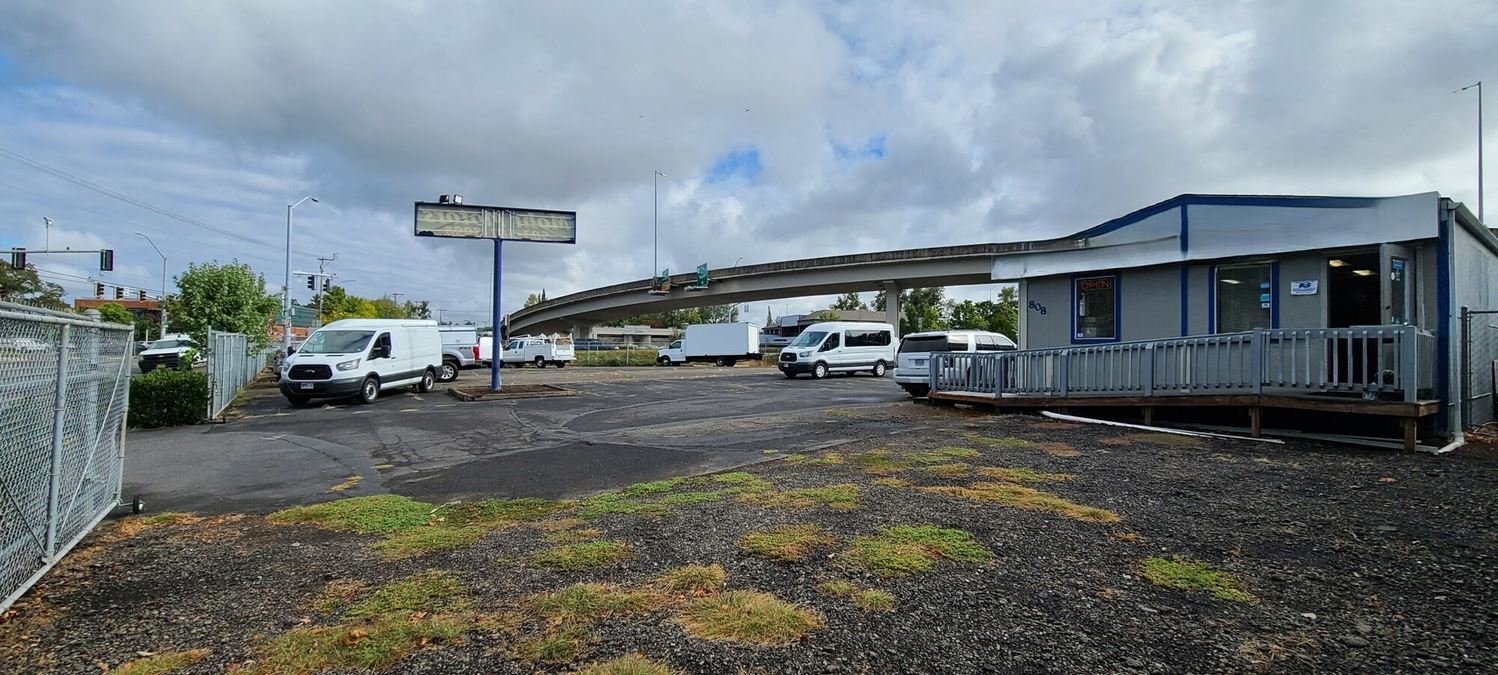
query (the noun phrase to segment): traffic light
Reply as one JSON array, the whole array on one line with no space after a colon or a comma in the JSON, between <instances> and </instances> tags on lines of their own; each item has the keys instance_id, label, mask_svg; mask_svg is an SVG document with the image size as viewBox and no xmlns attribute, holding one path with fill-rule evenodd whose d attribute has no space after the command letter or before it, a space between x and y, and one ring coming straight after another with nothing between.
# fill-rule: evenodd
<instances>
[{"instance_id":1,"label":"traffic light","mask_svg":"<svg viewBox=\"0 0 1498 675\"><path fill-rule=\"evenodd\" d=\"M145 302L147 298L147 292L143 289L139 289L137 293L137 300L141 302Z\"/></svg>"},{"instance_id":2,"label":"traffic light","mask_svg":"<svg viewBox=\"0 0 1498 675\"><path fill-rule=\"evenodd\" d=\"M11 266L15 269L25 269L26 265L26 252L24 248L16 248L11 250Z\"/></svg>"},{"instance_id":3,"label":"traffic light","mask_svg":"<svg viewBox=\"0 0 1498 675\"><path fill-rule=\"evenodd\" d=\"M316 290L316 277L308 275L306 282L307 288L310 290Z\"/></svg>"},{"instance_id":4,"label":"traffic light","mask_svg":"<svg viewBox=\"0 0 1498 675\"><path fill-rule=\"evenodd\" d=\"M330 286L330 279L326 278L323 278L322 283L322 289L325 293L329 290Z\"/></svg>"},{"instance_id":5,"label":"traffic light","mask_svg":"<svg viewBox=\"0 0 1498 675\"><path fill-rule=\"evenodd\" d=\"M105 249L100 251L100 271L113 271L114 267L114 251L109 249Z\"/></svg>"},{"instance_id":6,"label":"traffic light","mask_svg":"<svg viewBox=\"0 0 1498 675\"><path fill-rule=\"evenodd\" d=\"M105 291L105 284L101 282L95 282L95 297L101 299L104 297Z\"/></svg>"},{"instance_id":7,"label":"traffic light","mask_svg":"<svg viewBox=\"0 0 1498 675\"><path fill-rule=\"evenodd\" d=\"M119 300L123 300L125 296L125 288L116 286L115 289L115 299Z\"/></svg>"}]
</instances>

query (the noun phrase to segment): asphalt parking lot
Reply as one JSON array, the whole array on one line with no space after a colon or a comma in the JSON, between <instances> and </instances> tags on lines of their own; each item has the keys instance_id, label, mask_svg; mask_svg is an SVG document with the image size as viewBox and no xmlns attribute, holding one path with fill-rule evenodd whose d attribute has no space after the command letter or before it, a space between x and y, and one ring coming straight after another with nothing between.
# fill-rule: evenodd
<instances>
[{"instance_id":1,"label":"asphalt parking lot","mask_svg":"<svg viewBox=\"0 0 1498 675\"><path fill-rule=\"evenodd\" d=\"M503 370L506 383L554 383L575 391L575 396L501 401L459 402L442 387L428 394L387 393L373 406L346 400L303 409L290 408L274 388L255 389L230 422L129 433L124 498L142 495L151 511L178 510L207 513L264 512L321 499L391 492L433 502L474 497L575 497L643 481L731 468L790 452L899 432L902 425L840 414L843 410L909 400L891 380L862 375L814 381L804 377L788 381L770 368L575 368ZM472 370L448 387L486 384L489 370Z\"/></svg>"}]
</instances>

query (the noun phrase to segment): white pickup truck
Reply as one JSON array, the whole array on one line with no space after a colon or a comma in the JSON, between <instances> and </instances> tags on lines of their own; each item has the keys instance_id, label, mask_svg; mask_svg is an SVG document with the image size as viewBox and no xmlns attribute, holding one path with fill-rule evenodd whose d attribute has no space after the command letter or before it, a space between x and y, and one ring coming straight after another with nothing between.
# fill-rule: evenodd
<instances>
[{"instance_id":1,"label":"white pickup truck","mask_svg":"<svg viewBox=\"0 0 1498 675\"><path fill-rule=\"evenodd\" d=\"M527 336L510 337L505 343L500 356L501 367L506 366L519 367L530 362L540 369L550 365L560 368L575 360L575 349L571 337L563 335L551 336ZM479 342L480 358L483 362L492 364L493 360L492 338L482 337Z\"/></svg>"}]
</instances>

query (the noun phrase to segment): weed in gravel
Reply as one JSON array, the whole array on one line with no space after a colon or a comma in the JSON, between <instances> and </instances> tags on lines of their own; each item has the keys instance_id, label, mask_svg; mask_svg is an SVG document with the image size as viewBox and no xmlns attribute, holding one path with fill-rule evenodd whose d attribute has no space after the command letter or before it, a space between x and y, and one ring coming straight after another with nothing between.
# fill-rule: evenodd
<instances>
[{"instance_id":1,"label":"weed in gravel","mask_svg":"<svg viewBox=\"0 0 1498 675\"><path fill-rule=\"evenodd\" d=\"M578 583L560 590L540 594L531 598L530 605L538 613L549 620L561 624L586 623L618 614L648 611L659 605L660 599L650 593L624 590L612 585L593 583Z\"/></svg>"},{"instance_id":2,"label":"weed in gravel","mask_svg":"<svg viewBox=\"0 0 1498 675\"><path fill-rule=\"evenodd\" d=\"M202 659L211 652L207 649L194 649L196 650L165 652L127 662L119 666L117 670L109 671L119 675L166 675L187 667Z\"/></svg>"},{"instance_id":3,"label":"weed in gravel","mask_svg":"<svg viewBox=\"0 0 1498 675\"><path fill-rule=\"evenodd\" d=\"M855 593L852 597L853 604L865 610L875 612L892 612L894 608L894 599L893 595L885 591L874 589L866 589Z\"/></svg>"},{"instance_id":4,"label":"weed in gravel","mask_svg":"<svg viewBox=\"0 0 1498 675\"><path fill-rule=\"evenodd\" d=\"M845 580L829 580L821 583L817 587L817 591L824 594L837 597L847 597L854 593L857 589L856 584Z\"/></svg>"},{"instance_id":5,"label":"weed in gravel","mask_svg":"<svg viewBox=\"0 0 1498 675\"><path fill-rule=\"evenodd\" d=\"M833 537L817 525L786 525L768 530L751 532L745 535L738 543L739 548L749 553L780 562L801 562L807 558L813 548L821 546L830 546L836 542Z\"/></svg>"},{"instance_id":6,"label":"weed in gravel","mask_svg":"<svg viewBox=\"0 0 1498 675\"><path fill-rule=\"evenodd\" d=\"M1001 481L1015 483L1038 482L1063 482L1072 480L1075 475L1069 474L1039 472L1029 468L1019 467L1012 468L1004 467L980 467L976 471L981 475Z\"/></svg>"},{"instance_id":7,"label":"weed in gravel","mask_svg":"<svg viewBox=\"0 0 1498 675\"><path fill-rule=\"evenodd\" d=\"M920 471L944 477L957 477L966 476L971 468L969 464L962 462L952 462L950 463L938 464L922 467Z\"/></svg>"},{"instance_id":8,"label":"weed in gravel","mask_svg":"<svg viewBox=\"0 0 1498 675\"><path fill-rule=\"evenodd\" d=\"M147 530L162 526L197 523L203 519L201 517L179 512L163 512L147 516L132 517L121 519L112 530L111 534L123 538L129 538Z\"/></svg>"},{"instance_id":9,"label":"weed in gravel","mask_svg":"<svg viewBox=\"0 0 1498 675\"><path fill-rule=\"evenodd\" d=\"M806 462L807 465L822 466L841 465L845 463L845 457L840 453L834 452L830 452L821 456L811 459Z\"/></svg>"},{"instance_id":10,"label":"weed in gravel","mask_svg":"<svg viewBox=\"0 0 1498 675\"><path fill-rule=\"evenodd\" d=\"M1160 432L1146 432L1129 434L1125 437L1132 442L1180 447L1201 448L1206 446L1205 439L1202 437Z\"/></svg>"},{"instance_id":11,"label":"weed in gravel","mask_svg":"<svg viewBox=\"0 0 1498 675\"><path fill-rule=\"evenodd\" d=\"M638 500L619 493L608 493L586 498L577 503L576 512L579 517L590 520L611 514L630 514L651 517L663 516L670 510L660 503Z\"/></svg>"},{"instance_id":12,"label":"weed in gravel","mask_svg":"<svg viewBox=\"0 0 1498 675\"><path fill-rule=\"evenodd\" d=\"M676 593L697 596L715 593L722 589L728 575L721 565L713 565L687 565L669 570L659 575L658 581L666 590Z\"/></svg>"},{"instance_id":13,"label":"weed in gravel","mask_svg":"<svg viewBox=\"0 0 1498 675\"><path fill-rule=\"evenodd\" d=\"M722 499L722 493L717 491L693 491L669 495L660 499L658 503L662 505L672 507L685 506L718 501Z\"/></svg>"},{"instance_id":14,"label":"weed in gravel","mask_svg":"<svg viewBox=\"0 0 1498 675\"><path fill-rule=\"evenodd\" d=\"M978 451L970 448L960 447L944 447L933 451L936 454L948 457L963 458L975 458L981 455Z\"/></svg>"},{"instance_id":15,"label":"weed in gravel","mask_svg":"<svg viewBox=\"0 0 1498 675\"><path fill-rule=\"evenodd\" d=\"M445 572L429 572L386 585L377 590L368 598L352 606L345 615L352 618L370 617L395 613L423 611L430 612L467 610L468 604L463 585L453 576Z\"/></svg>"},{"instance_id":16,"label":"weed in gravel","mask_svg":"<svg viewBox=\"0 0 1498 675\"><path fill-rule=\"evenodd\" d=\"M362 581L351 579L336 579L329 582L313 605L314 610L325 613L332 613L348 607L366 589L366 584Z\"/></svg>"},{"instance_id":17,"label":"weed in gravel","mask_svg":"<svg viewBox=\"0 0 1498 675\"><path fill-rule=\"evenodd\" d=\"M560 546L536 552L525 558L531 564L559 569L566 571L577 571L596 568L611 564L623 559L630 554L629 547L621 542L602 540Z\"/></svg>"},{"instance_id":18,"label":"weed in gravel","mask_svg":"<svg viewBox=\"0 0 1498 675\"><path fill-rule=\"evenodd\" d=\"M931 570L937 558L943 558L957 562L978 563L992 558L993 554L973 538L971 534L963 530L926 525L922 526L897 526L882 528L877 536L859 537L852 542L844 557L847 562L880 576L905 576Z\"/></svg>"},{"instance_id":19,"label":"weed in gravel","mask_svg":"<svg viewBox=\"0 0 1498 675\"><path fill-rule=\"evenodd\" d=\"M911 468L908 463L894 457L890 450L882 448L858 454L853 456L853 462L867 473L878 475L895 473Z\"/></svg>"},{"instance_id":20,"label":"weed in gravel","mask_svg":"<svg viewBox=\"0 0 1498 675\"><path fill-rule=\"evenodd\" d=\"M580 528L582 529L562 530L549 533L544 537L547 543L554 545L578 544L596 539L602 535L602 530L597 528Z\"/></svg>"},{"instance_id":21,"label":"weed in gravel","mask_svg":"<svg viewBox=\"0 0 1498 675\"><path fill-rule=\"evenodd\" d=\"M910 481L897 478L885 477L874 479L873 483L880 486L896 488L907 487L911 485Z\"/></svg>"},{"instance_id":22,"label":"weed in gravel","mask_svg":"<svg viewBox=\"0 0 1498 675\"><path fill-rule=\"evenodd\" d=\"M1158 586L1183 590L1208 592L1219 599L1242 602L1252 601L1255 597L1247 591L1243 583L1228 573L1214 569L1205 563L1181 558L1170 559L1151 557L1142 561L1142 576L1148 581Z\"/></svg>"},{"instance_id":23,"label":"weed in gravel","mask_svg":"<svg viewBox=\"0 0 1498 675\"><path fill-rule=\"evenodd\" d=\"M584 654L590 644L598 639L581 628L575 626L549 632L529 639L519 641L515 644L514 651L519 658L531 662L538 662L556 665L570 663Z\"/></svg>"},{"instance_id":24,"label":"weed in gravel","mask_svg":"<svg viewBox=\"0 0 1498 675\"><path fill-rule=\"evenodd\" d=\"M782 458L782 461L792 464L800 464L806 461L807 457L801 454L789 454Z\"/></svg>"},{"instance_id":25,"label":"weed in gravel","mask_svg":"<svg viewBox=\"0 0 1498 675\"><path fill-rule=\"evenodd\" d=\"M683 481L682 477L663 480L633 484L623 489L621 493L631 496L641 496L666 492L671 491Z\"/></svg>"},{"instance_id":26,"label":"weed in gravel","mask_svg":"<svg viewBox=\"0 0 1498 675\"><path fill-rule=\"evenodd\" d=\"M1115 541L1127 543L1139 543L1142 539L1138 533L1132 532L1116 532L1109 534L1109 539Z\"/></svg>"},{"instance_id":27,"label":"weed in gravel","mask_svg":"<svg viewBox=\"0 0 1498 675\"><path fill-rule=\"evenodd\" d=\"M439 510L439 517L449 525L464 526L480 526L495 529L508 526L514 523L539 520L563 508L564 504L550 500L535 498L522 498L520 499L490 499L471 502L459 502Z\"/></svg>"},{"instance_id":28,"label":"weed in gravel","mask_svg":"<svg viewBox=\"0 0 1498 675\"><path fill-rule=\"evenodd\" d=\"M1117 514L1105 509L1080 505L1050 493L1011 483L984 482L965 487L956 486L920 487L922 492L978 501L992 502L1026 510L1051 513L1086 522L1109 523L1120 520Z\"/></svg>"},{"instance_id":29,"label":"weed in gravel","mask_svg":"<svg viewBox=\"0 0 1498 675\"><path fill-rule=\"evenodd\" d=\"M638 654L630 654L607 661L592 664L578 671L573 675L678 675L681 672L650 660Z\"/></svg>"},{"instance_id":30,"label":"weed in gravel","mask_svg":"<svg viewBox=\"0 0 1498 675\"><path fill-rule=\"evenodd\" d=\"M388 534L425 525L431 517L433 510L432 505L398 495L376 495L351 498L311 505L291 508L272 513L267 517L271 522L290 524L310 524L334 530L350 531L362 534Z\"/></svg>"},{"instance_id":31,"label":"weed in gravel","mask_svg":"<svg viewBox=\"0 0 1498 675\"><path fill-rule=\"evenodd\" d=\"M418 527L395 533L374 544L373 548L381 553L386 559L398 559L428 553L466 548L482 538L487 531L483 527Z\"/></svg>"},{"instance_id":32,"label":"weed in gravel","mask_svg":"<svg viewBox=\"0 0 1498 675\"><path fill-rule=\"evenodd\" d=\"M767 507L790 508L805 508L821 504L834 510L847 511L859 508L859 487L853 484L837 484L814 488L802 488L780 491L740 494L739 500Z\"/></svg>"},{"instance_id":33,"label":"weed in gravel","mask_svg":"<svg viewBox=\"0 0 1498 675\"><path fill-rule=\"evenodd\" d=\"M1025 449L1035 447L1034 442L1023 439L1008 437L991 437L969 431L962 434L964 439L972 443L981 444L1002 449Z\"/></svg>"},{"instance_id":34,"label":"weed in gravel","mask_svg":"<svg viewBox=\"0 0 1498 675\"><path fill-rule=\"evenodd\" d=\"M725 491L731 494L737 494L768 491L772 489L771 485L766 481L750 473L742 471L738 471L715 475L711 477L712 482L729 486ZM796 457L804 457L800 455L792 455Z\"/></svg>"},{"instance_id":35,"label":"weed in gravel","mask_svg":"<svg viewBox=\"0 0 1498 675\"><path fill-rule=\"evenodd\" d=\"M764 645L786 645L791 644L822 625L821 616L811 610L782 601L767 593L752 591L734 591L707 597L691 602L676 619L688 634L698 638Z\"/></svg>"}]
</instances>

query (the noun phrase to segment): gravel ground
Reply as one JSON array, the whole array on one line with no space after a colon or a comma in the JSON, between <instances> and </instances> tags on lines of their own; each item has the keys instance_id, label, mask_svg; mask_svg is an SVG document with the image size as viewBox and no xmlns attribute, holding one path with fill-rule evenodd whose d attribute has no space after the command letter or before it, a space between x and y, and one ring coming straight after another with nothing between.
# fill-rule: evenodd
<instances>
[{"instance_id":1,"label":"gravel ground","mask_svg":"<svg viewBox=\"0 0 1498 675\"><path fill-rule=\"evenodd\" d=\"M0 651L8 672L97 672L154 651L207 649L207 656L180 672L211 673L253 668L266 642L298 625L331 625L339 619L311 606L330 580L359 580L374 587L432 570L449 570L466 585L475 609L493 618L454 640L416 650L388 670L401 673L524 673L568 670L633 651L689 673L764 672L1232 672L1259 671L1411 672L1492 667L1498 614L1494 489L1498 486L1498 453L1479 447L1440 457L1297 443L1278 445L1219 439L1196 441L1020 416L995 416L904 405L829 411L830 425L891 420L892 435L789 459L772 456L749 472L782 490L853 482L861 489L858 509L772 507L730 499L680 507L664 517L610 514L583 525L630 546L631 557L596 569L566 572L525 563L524 556L552 545L529 523L493 532L467 548L390 561L371 549L372 537L232 515L143 528L129 520L102 527L0 622ZM606 619L591 626L588 647L570 664L520 661L511 649L545 629L544 621L519 614L526 597L585 580L639 588L664 570L689 563L716 563L727 569L727 589L761 590L819 612L824 625L791 646L767 647L701 640L685 634L672 607ZM1121 520L1103 524L917 490L922 486L964 486L987 480L968 473L946 476L914 468L884 476L869 475L853 459L857 453L888 447L898 456L950 446L974 448L982 455L953 461L1075 475L1071 481L1032 485L1076 503L1115 511ZM929 573L882 579L850 567L842 554L850 540L887 526L920 524L966 529L996 557L978 565L940 560ZM1177 556L1201 561L1236 577L1255 599L1242 603L1151 584L1140 576L1144 558ZM820 524L838 540L801 563L777 563L739 551L735 542L750 531L791 523ZM816 591L817 584L834 578L894 594L894 612L870 612ZM672 492L723 488L708 478ZM1019 438L1032 444L984 442L981 438Z\"/></svg>"}]
</instances>

